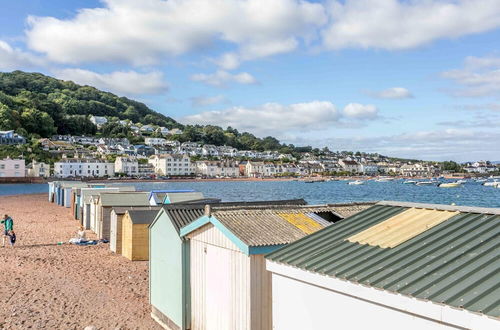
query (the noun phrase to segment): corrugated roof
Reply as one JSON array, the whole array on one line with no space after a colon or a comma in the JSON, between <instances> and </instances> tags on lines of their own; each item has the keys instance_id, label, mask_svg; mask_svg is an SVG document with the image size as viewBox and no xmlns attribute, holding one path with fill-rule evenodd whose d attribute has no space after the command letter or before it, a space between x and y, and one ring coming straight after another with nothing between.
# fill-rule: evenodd
<instances>
[{"instance_id":1,"label":"corrugated roof","mask_svg":"<svg viewBox=\"0 0 500 330\"><path fill-rule=\"evenodd\" d=\"M176 203L180 203L192 200L200 200L204 198L204 197L203 193L199 192L185 192L181 193L167 193L163 194L163 199L169 203L173 204Z\"/></svg>"},{"instance_id":2,"label":"corrugated roof","mask_svg":"<svg viewBox=\"0 0 500 330\"><path fill-rule=\"evenodd\" d=\"M193 201L179 204L171 204L163 205L163 208L169 216L177 231L180 232L180 228L181 228L189 224L195 220L203 216L205 211L206 200L202 200L202 204L189 204ZM214 208L224 208L233 207L252 206L256 207L266 205L304 205L307 203L302 199L297 199L295 200L267 201L241 202L217 202L213 199L210 204Z\"/></svg>"},{"instance_id":3,"label":"corrugated roof","mask_svg":"<svg viewBox=\"0 0 500 330\"><path fill-rule=\"evenodd\" d=\"M127 212L133 224L148 224L152 223L156 216L158 212L157 210L128 210Z\"/></svg>"},{"instance_id":4,"label":"corrugated roof","mask_svg":"<svg viewBox=\"0 0 500 330\"><path fill-rule=\"evenodd\" d=\"M146 192L109 192L105 193L100 193L100 203L104 206L146 206L150 205L148 197L150 193Z\"/></svg>"},{"instance_id":5,"label":"corrugated roof","mask_svg":"<svg viewBox=\"0 0 500 330\"><path fill-rule=\"evenodd\" d=\"M414 208L410 208L405 211L390 218L348 238L349 242L378 246L382 248L392 248L410 239L452 217L460 213L456 211L449 211L429 209Z\"/></svg>"},{"instance_id":6,"label":"corrugated roof","mask_svg":"<svg viewBox=\"0 0 500 330\"><path fill-rule=\"evenodd\" d=\"M162 208L159 206L130 206L128 207L113 207L112 212L113 210L116 214L121 215L125 214L127 211L132 210L154 210L157 212Z\"/></svg>"},{"instance_id":7,"label":"corrugated roof","mask_svg":"<svg viewBox=\"0 0 500 330\"><path fill-rule=\"evenodd\" d=\"M351 216L360 212L374 205L375 205L376 202L354 202L350 203L346 203L330 204L327 205L334 208L336 213L340 215L345 218Z\"/></svg>"},{"instance_id":8,"label":"corrugated roof","mask_svg":"<svg viewBox=\"0 0 500 330\"><path fill-rule=\"evenodd\" d=\"M471 212L472 208L448 207L405 203L401 206L394 206L385 204L377 205L273 252L265 257L270 260L325 275L342 279L417 298L485 314L496 318L500 317L500 237L500 214L498 209L480 210L485 212ZM458 211L458 214L390 249L350 242L348 238L411 208L434 208L450 211Z\"/></svg>"},{"instance_id":9,"label":"corrugated roof","mask_svg":"<svg viewBox=\"0 0 500 330\"><path fill-rule=\"evenodd\" d=\"M235 235L248 246L265 246L286 244L297 240L310 233L325 227L322 223L318 222L312 217L308 217L306 213L327 212L334 212L333 209L327 206L305 206L301 207L291 206L280 206L276 207L256 208L219 209L214 210L212 216L222 223L225 227ZM287 219L297 218L297 216L303 219L307 218L309 223L305 226L294 219L291 222Z\"/></svg>"}]
</instances>

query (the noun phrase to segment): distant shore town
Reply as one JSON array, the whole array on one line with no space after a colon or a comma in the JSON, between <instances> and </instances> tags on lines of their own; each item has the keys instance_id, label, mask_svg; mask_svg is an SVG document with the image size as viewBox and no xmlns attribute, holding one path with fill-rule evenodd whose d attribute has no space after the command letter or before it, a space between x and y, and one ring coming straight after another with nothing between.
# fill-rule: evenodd
<instances>
[{"instance_id":1,"label":"distant shore town","mask_svg":"<svg viewBox=\"0 0 500 330\"><path fill-rule=\"evenodd\" d=\"M228 146L219 146L189 142L181 142L161 137L144 137L144 144L131 144L127 138L104 138L84 136L56 135L49 139L45 138L39 139L39 147L51 156L49 160L41 161L33 158L29 165L23 157L0 159L0 178L33 178L124 179L131 178L147 180L152 179L185 179L189 178L208 179L273 179L318 176L368 176L433 177L455 173L459 171L464 175L491 175L500 173L500 165L485 161L461 164L450 162L406 161L375 154L369 154L357 152L332 152L324 149L320 153L304 152L297 155L285 154L274 151L241 150ZM1 131L0 136L0 145L15 145L26 143L25 139L12 131ZM451 168L448 163L453 163Z\"/></svg>"}]
</instances>

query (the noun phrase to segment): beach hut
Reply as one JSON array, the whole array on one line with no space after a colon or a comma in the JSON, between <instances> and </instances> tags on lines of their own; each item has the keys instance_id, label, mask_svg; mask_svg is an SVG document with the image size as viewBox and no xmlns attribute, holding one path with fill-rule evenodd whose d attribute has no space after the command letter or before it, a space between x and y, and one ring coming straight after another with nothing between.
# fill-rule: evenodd
<instances>
[{"instance_id":1,"label":"beach hut","mask_svg":"<svg viewBox=\"0 0 500 330\"><path fill-rule=\"evenodd\" d=\"M90 223L90 220L87 218L90 216L90 212L85 212L86 210L90 211L90 205L88 204L90 200L89 196L93 194L97 195L102 192L131 192L135 191L135 186L125 186L111 185L109 186L100 186L95 187L83 188L79 189L79 196L76 198L79 202L79 206L77 206L79 211L79 215L77 215L77 219L81 219L80 223L84 226L84 223Z\"/></svg>"},{"instance_id":2,"label":"beach hut","mask_svg":"<svg viewBox=\"0 0 500 330\"><path fill-rule=\"evenodd\" d=\"M122 223L123 217L128 210L155 210L157 213L161 208L158 206L147 206L143 207L139 206L140 207L113 207L110 217L110 250L118 254L122 254Z\"/></svg>"},{"instance_id":3,"label":"beach hut","mask_svg":"<svg viewBox=\"0 0 500 330\"><path fill-rule=\"evenodd\" d=\"M104 239L109 240L110 236L110 217L112 208L116 206L150 206L149 201L149 192L107 192L105 193L100 193L99 198L95 199L94 201L96 209L96 220L94 232L96 233L99 239Z\"/></svg>"},{"instance_id":4,"label":"beach hut","mask_svg":"<svg viewBox=\"0 0 500 330\"><path fill-rule=\"evenodd\" d=\"M122 255L132 261L149 260L149 236L148 227L157 215L158 211L156 210L127 210L123 218L122 227Z\"/></svg>"},{"instance_id":5,"label":"beach hut","mask_svg":"<svg viewBox=\"0 0 500 330\"><path fill-rule=\"evenodd\" d=\"M270 273L266 271L264 255L325 227L330 223L318 215L327 212L339 220L343 219L327 206L283 207L244 208L213 210L208 205L204 215L180 230L181 235L189 239L191 310L191 329L218 329L222 330L241 329L272 329L272 286Z\"/></svg>"},{"instance_id":6,"label":"beach hut","mask_svg":"<svg viewBox=\"0 0 500 330\"><path fill-rule=\"evenodd\" d=\"M180 237L180 229L204 215L205 204L170 204L162 206L155 219L149 227L150 253L149 267L151 316L160 324L171 329L190 329L190 323L189 264L189 245L185 237ZM305 205L306 203L303 199L295 200L252 202L218 203L222 207L277 205Z\"/></svg>"},{"instance_id":7,"label":"beach hut","mask_svg":"<svg viewBox=\"0 0 500 330\"><path fill-rule=\"evenodd\" d=\"M368 209L293 243L266 256L266 268L272 273L273 295L272 305L273 315L273 328L277 330L328 329L500 329L499 271L500 229L500 209L394 202L381 202Z\"/></svg>"},{"instance_id":8,"label":"beach hut","mask_svg":"<svg viewBox=\"0 0 500 330\"><path fill-rule=\"evenodd\" d=\"M163 199L163 204L167 204L182 203L192 201L196 201L205 199L203 193L199 192L180 192L178 193L166 193Z\"/></svg>"},{"instance_id":9,"label":"beach hut","mask_svg":"<svg viewBox=\"0 0 500 330\"><path fill-rule=\"evenodd\" d=\"M163 204L163 200L164 201L167 194L180 193L180 194L185 193L191 193L196 192L193 190L151 190L149 198L151 206L152 205L159 205Z\"/></svg>"}]
</instances>

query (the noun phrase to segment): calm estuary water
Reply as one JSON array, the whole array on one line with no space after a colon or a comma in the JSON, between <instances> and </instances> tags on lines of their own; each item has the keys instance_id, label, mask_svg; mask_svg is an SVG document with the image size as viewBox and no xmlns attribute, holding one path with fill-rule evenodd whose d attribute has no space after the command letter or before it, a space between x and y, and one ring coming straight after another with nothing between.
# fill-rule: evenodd
<instances>
[{"instance_id":1,"label":"calm estuary water","mask_svg":"<svg viewBox=\"0 0 500 330\"><path fill-rule=\"evenodd\" d=\"M390 182L379 182L369 181L362 185L348 185L346 181L335 181L316 183L307 183L296 181L267 181L259 182L252 181L244 182L240 181L234 182L153 182L123 183L125 185L135 185L137 189L144 191L166 189L191 189L202 192L207 197L219 198L225 201L244 201L304 198L309 204L333 203L359 201L367 201L390 200L428 203L449 204L489 207L500 207L500 189L482 186L478 183L469 182L458 188L440 188L436 186L417 186L403 183L399 180ZM47 192L48 186L44 184L0 184L0 195L15 195Z\"/></svg>"}]
</instances>

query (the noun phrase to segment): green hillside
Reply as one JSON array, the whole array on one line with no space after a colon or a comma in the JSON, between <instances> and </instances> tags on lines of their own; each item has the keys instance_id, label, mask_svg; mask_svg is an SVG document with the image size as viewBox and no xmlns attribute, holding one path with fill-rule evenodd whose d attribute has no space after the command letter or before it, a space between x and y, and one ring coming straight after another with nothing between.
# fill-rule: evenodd
<instances>
[{"instance_id":1,"label":"green hillside","mask_svg":"<svg viewBox=\"0 0 500 330\"><path fill-rule=\"evenodd\" d=\"M9 73L0 73L0 130L14 129L20 133L27 135L37 134L42 137L47 137L53 134L96 134L96 128L88 119L89 115L113 117L122 120L128 119L136 123L153 124L170 128L183 126L172 119L148 108L145 104L96 89L89 86L81 86L72 82L59 80L39 73L28 73L20 71L16 71Z\"/></svg>"}]
</instances>

